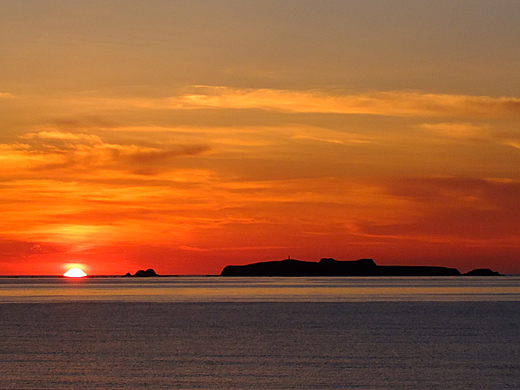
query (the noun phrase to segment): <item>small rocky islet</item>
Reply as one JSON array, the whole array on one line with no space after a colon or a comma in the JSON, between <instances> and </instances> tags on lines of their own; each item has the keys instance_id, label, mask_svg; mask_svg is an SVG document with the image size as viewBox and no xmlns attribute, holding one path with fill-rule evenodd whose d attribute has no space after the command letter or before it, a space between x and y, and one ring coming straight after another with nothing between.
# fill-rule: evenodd
<instances>
[{"instance_id":1,"label":"small rocky islet","mask_svg":"<svg viewBox=\"0 0 520 390\"><path fill-rule=\"evenodd\" d=\"M154 271L156 270L149 268L151 269L143 270L139 270L134 274L133 275L129 272L124 275L126 277L153 277L160 276Z\"/></svg>"}]
</instances>

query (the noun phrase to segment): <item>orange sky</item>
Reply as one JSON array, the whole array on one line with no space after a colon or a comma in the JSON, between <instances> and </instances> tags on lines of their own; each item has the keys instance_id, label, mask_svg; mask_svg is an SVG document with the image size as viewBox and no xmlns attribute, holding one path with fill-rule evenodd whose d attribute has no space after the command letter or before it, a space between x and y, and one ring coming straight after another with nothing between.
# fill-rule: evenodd
<instances>
[{"instance_id":1,"label":"orange sky","mask_svg":"<svg viewBox=\"0 0 520 390\"><path fill-rule=\"evenodd\" d=\"M485 266L504 273L520 273L520 24L520 3L513 1L317 1L153 1L86 1L82 2L17 0L0 4L0 274L62 274L69 266L81 266L88 274L122 274L152 267L160 274L217 274L226 265L291 257L304 260L373 258L379 264L443 265L464 271Z\"/></svg>"}]
</instances>

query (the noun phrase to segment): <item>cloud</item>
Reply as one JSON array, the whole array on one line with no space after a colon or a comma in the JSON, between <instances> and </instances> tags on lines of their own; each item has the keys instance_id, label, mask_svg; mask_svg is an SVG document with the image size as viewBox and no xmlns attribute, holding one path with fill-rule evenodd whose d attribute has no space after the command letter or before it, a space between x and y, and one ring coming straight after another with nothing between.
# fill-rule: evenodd
<instances>
[{"instance_id":1,"label":"cloud","mask_svg":"<svg viewBox=\"0 0 520 390\"><path fill-rule=\"evenodd\" d=\"M291 137L292 140L314 141L320 143L324 143L344 145L351 145L368 144L373 142L373 137L363 134L355 134L342 131L336 131L327 129L298 127L293 126L291 129L293 133Z\"/></svg>"},{"instance_id":2,"label":"cloud","mask_svg":"<svg viewBox=\"0 0 520 390\"><path fill-rule=\"evenodd\" d=\"M504 143L504 144L520 150L520 140L515 141L511 141L511 140Z\"/></svg>"},{"instance_id":3,"label":"cloud","mask_svg":"<svg viewBox=\"0 0 520 390\"><path fill-rule=\"evenodd\" d=\"M509 146L520 150L520 133L514 131L506 132L493 129L491 125L486 124L458 123L425 123L420 125L420 128L445 137L452 139L466 140L473 141L491 143Z\"/></svg>"},{"instance_id":4,"label":"cloud","mask_svg":"<svg viewBox=\"0 0 520 390\"><path fill-rule=\"evenodd\" d=\"M389 221L368 221L359 224L361 235L406 239L427 240L434 242L472 242L495 241L515 243L520 232L520 207L518 203L520 196L520 181L499 179L482 179L449 177L425 178L394 180L388 183L386 197L408 200L408 210L416 210L406 220L393 223Z\"/></svg>"},{"instance_id":5,"label":"cloud","mask_svg":"<svg viewBox=\"0 0 520 390\"><path fill-rule=\"evenodd\" d=\"M91 116L82 117L78 119L63 119L65 118L56 119L55 122L56 127L63 131L69 131L73 129L76 130L83 129L84 132L87 129L112 129L118 126L117 124L100 117L89 115Z\"/></svg>"},{"instance_id":6,"label":"cloud","mask_svg":"<svg viewBox=\"0 0 520 390\"><path fill-rule=\"evenodd\" d=\"M333 94L320 91L302 91L263 89L236 89L225 87L216 87L200 86L195 88L194 93L168 98L172 108L184 109L195 108L259 109L274 110L299 113L325 113L400 116L439 117L516 118L520 117L520 99L512 97L499 97L438 94L404 91L375 92L356 94Z\"/></svg>"},{"instance_id":7,"label":"cloud","mask_svg":"<svg viewBox=\"0 0 520 390\"><path fill-rule=\"evenodd\" d=\"M62 249L58 246L49 243L30 241L14 240L0 235L0 258L13 258L22 259L33 256L42 255L46 255L54 253L59 253Z\"/></svg>"},{"instance_id":8,"label":"cloud","mask_svg":"<svg viewBox=\"0 0 520 390\"><path fill-rule=\"evenodd\" d=\"M56 153L63 154L69 151L76 151L80 149L94 148L97 147L103 148L104 144L98 136L91 134L74 133L57 131L43 131L35 133L27 133L18 137L28 146L23 149L33 153L37 152Z\"/></svg>"},{"instance_id":9,"label":"cloud","mask_svg":"<svg viewBox=\"0 0 520 390\"><path fill-rule=\"evenodd\" d=\"M420 125L420 128L426 130L445 136L452 138L476 140L482 140L490 137L490 129L488 125L477 125L470 123L425 123Z\"/></svg>"},{"instance_id":10,"label":"cloud","mask_svg":"<svg viewBox=\"0 0 520 390\"><path fill-rule=\"evenodd\" d=\"M0 92L0 99L5 98L14 98L14 95L10 94L11 93Z\"/></svg>"},{"instance_id":11,"label":"cloud","mask_svg":"<svg viewBox=\"0 0 520 390\"><path fill-rule=\"evenodd\" d=\"M168 97L86 97L61 99L58 103L65 106L80 108L82 112L91 112L97 109L110 110L182 110L205 109L253 109L272 110L291 113L313 113L390 116L397 117L478 118L520 118L520 98L426 93L418 91L376 91L361 93L346 93L323 90L297 90L232 88L221 86L189 86Z\"/></svg>"},{"instance_id":12,"label":"cloud","mask_svg":"<svg viewBox=\"0 0 520 390\"><path fill-rule=\"evenodd\" d=\"M178 157L185 156L192 156L200 154L205 152L209 150L208 146L198 145L193 145L189 146L183 146L174 148L170 148L165 150L149 150L138 152L128 155L128 158L132 161L145 164L156 163Z\"/></svg>"},{"instance_id":13,"label":"cloud","mask_svg":"<svg viewBox=\"0 0 520 390\"><path fill-rule=\"evenodd\" d=\"M85 133L77 133L58 131L43 131L34 133L29 133L19 136L20 142L12 144L2 144L0 148L4 153L4 160L16 161L18 165L23 164L34 170L79 169L91 170L96 169L122 170L142 174L151 174L170 169L172 161L177 158L199 155L208 151L209 147L205 145L151 145L146 146L129 144L106 143L97 135Z\"/></svg>"}]
</instances>

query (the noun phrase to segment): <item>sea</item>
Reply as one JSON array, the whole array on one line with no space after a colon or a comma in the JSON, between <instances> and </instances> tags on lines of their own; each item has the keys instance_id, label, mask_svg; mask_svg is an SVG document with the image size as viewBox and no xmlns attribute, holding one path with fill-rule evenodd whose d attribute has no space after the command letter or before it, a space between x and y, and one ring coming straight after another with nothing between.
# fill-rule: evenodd
<instances>
[{"instance_id":1,"label":"sea","mask_svg":"<svg viewBox=\"0 0 520 390\"><path fill-rule=\"evenodd\" d=\"M57 277L0 277L0 389L32 390L59 389L89 390L186 389L237 389L280 390L284 389L429 390L485 390L520 389L520 276L489 277L457 277L301 278L167 277L147 278L91 277L76 280Z\"/></svg>"}]
</instances>

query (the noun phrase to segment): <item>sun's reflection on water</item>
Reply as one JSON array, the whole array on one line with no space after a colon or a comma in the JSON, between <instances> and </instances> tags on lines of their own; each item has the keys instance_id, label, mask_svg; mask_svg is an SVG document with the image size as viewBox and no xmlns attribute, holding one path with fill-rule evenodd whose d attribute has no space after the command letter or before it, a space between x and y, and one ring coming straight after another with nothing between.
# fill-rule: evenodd
<instances>
[{"instance_id":1,"label":"sun's reflection on water","mask_svg":"<svg viewBox=\"0 0 520 390\"><path fill-rule=\"evenodd\" d=\"M0 302L46 302L91 301L166 302L303 302L403 301L520 301L520 277L479 278L459 277L435 278L287 278L232 278L210 277L168 277L136 279L112 277L114 278L85 278L78 283L56 278L0 278Z\"/></svg>"}]
</instances>

